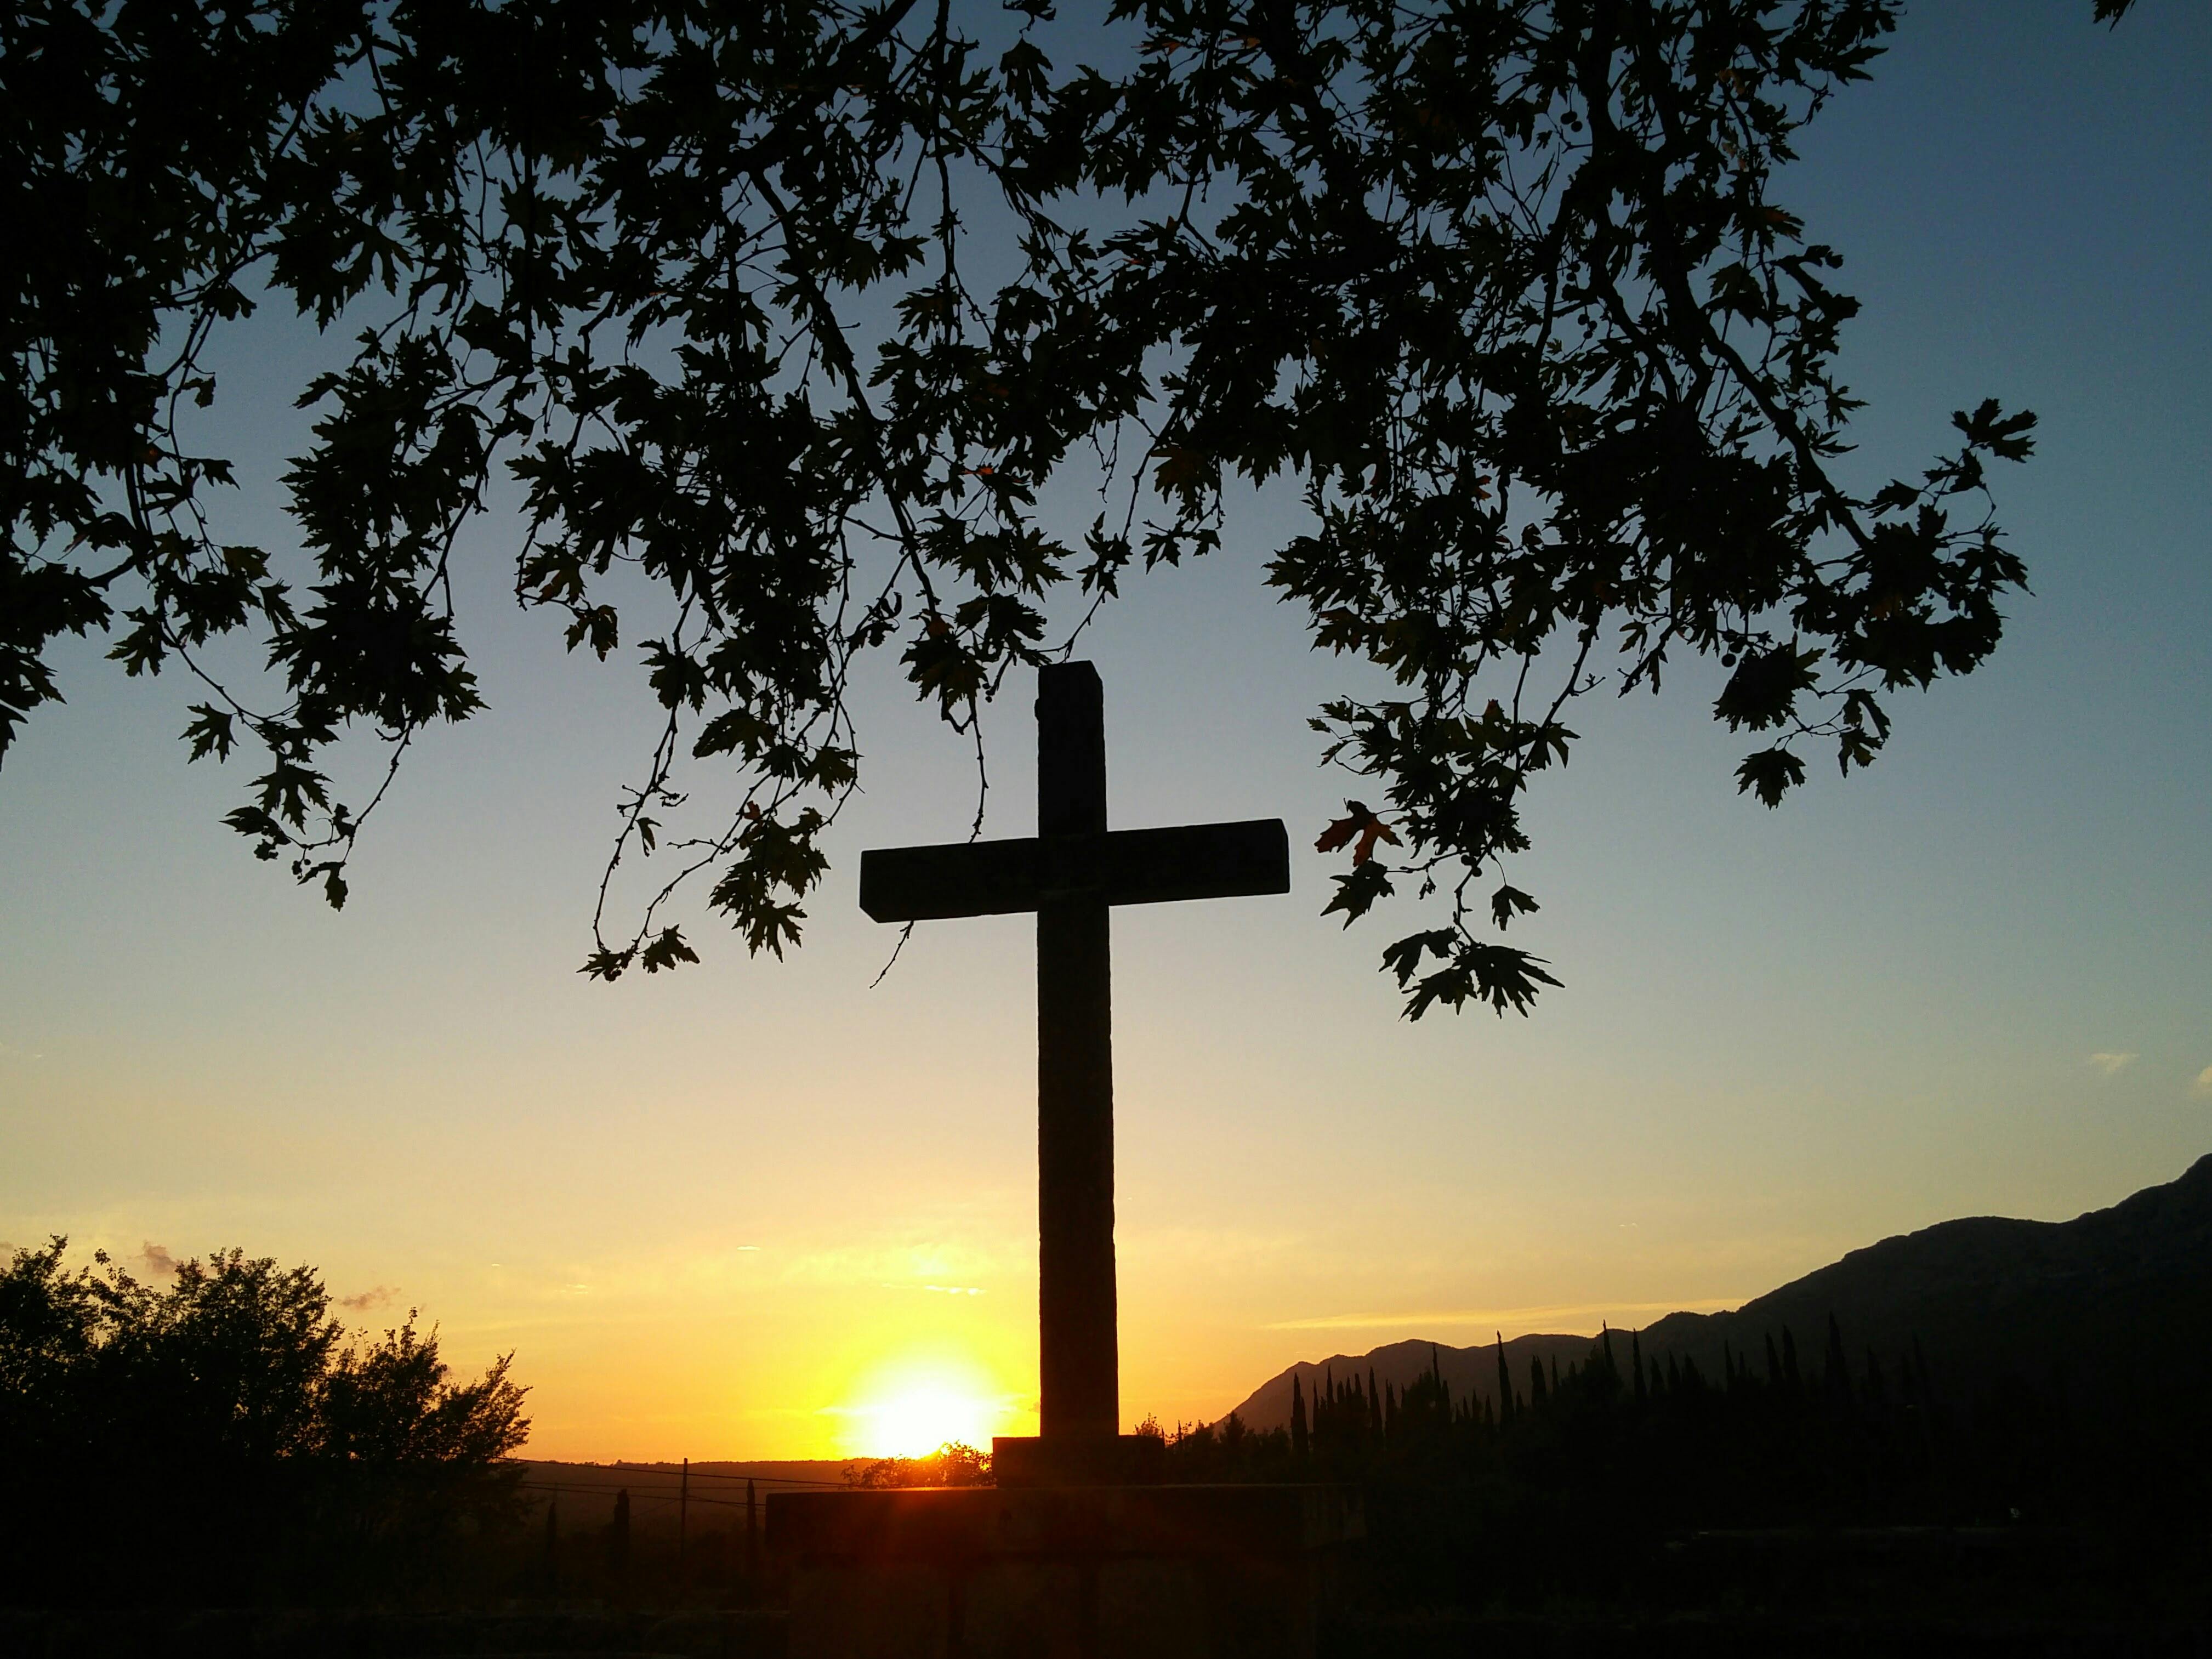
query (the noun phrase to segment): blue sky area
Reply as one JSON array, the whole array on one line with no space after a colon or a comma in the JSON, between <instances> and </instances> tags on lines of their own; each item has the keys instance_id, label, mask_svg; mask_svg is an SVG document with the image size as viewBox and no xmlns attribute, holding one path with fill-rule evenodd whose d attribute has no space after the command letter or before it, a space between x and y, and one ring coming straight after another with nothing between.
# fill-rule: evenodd
<instances>
[{"instance_id":1,"label":"blue sky area","mask_svg":"<svg viewBox=\"0 0 2212 1659\"><path fill-rule=\"evenodd\" d=\"M1710 678L1687 672L1660 699L1586 706L1574 763L1538 791L1522 884L1545 901L1525 938L1565 981L1527 1020L1471 1014L1407 1025L1375 961L1389 931L1321 921L1328 866L1310 848L1348 788L1316 766L1310 709L1343 680L1260 586L1259 564L1292 520L1273 497L1241 503L1219 558L1139 583L1091 639L1107 689L1114 813L1121 824L1282 815L1292 829L1292 897L1123 913L1115 920L1125 1407L1171 1419L1217 1414L1286 1362L1400 1339L1642 1323L1667 1307L1730 1305L1883 1235L1967 1212L2063 1218L2173 1176L2212 1146L2212 568L2211 6L2148 0L2114 33L2090 26L2088 0L1933 0L1911 8L1889 54L1813 128L1778 195L1848 258L1844 283L1865 302L1844 350L1866 479L1917 467L1947 441L1949 412L1991 395L2041 415L2037 459L1999 476L2001 512L2033 581L1986 669L1899 703L1888 755L1847 783L1826 771L1775 813L1738 798ZM67 706L38 716L0 785L0 1239L199 1252L225 1243L319 1264L364 1324L422 1305L467 1363L514 1347L549 1455L793 1455L860 1444L855 1417L899 1376L951 1376L1017 1427L1035 1389L1030 933L1019 917L924 927L884 983L869 989L890 942L854 904L857 848L961 835L973 783L961 750L885 679L862 693L866 790L841 826L809 944L790 963L754 962L702 920L703 967L602 988L576 975L615 794L652 739L633 671L564 657L550 619L514 611L504 567L516 526L501 513L473 531L460 596L491 712L424 742L356 864L350 907L334 916L218 823L244 778L182 762L183 684L121 682L86 647L63 654ZM282 535L271 483L294 437L279 393L324 348L275 325L237 343L245 534ZM1030 830L1026 692L992 715L994 832Z\"/></svg>"}]
</instances>

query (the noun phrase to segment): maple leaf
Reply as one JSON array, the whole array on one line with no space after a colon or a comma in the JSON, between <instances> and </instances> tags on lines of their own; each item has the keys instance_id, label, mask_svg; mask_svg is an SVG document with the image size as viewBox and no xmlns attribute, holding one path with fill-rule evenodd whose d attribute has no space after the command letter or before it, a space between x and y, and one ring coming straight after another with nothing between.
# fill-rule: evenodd
<instances>
[{"instance_id":1,"label":"maple leaf","mask_svg":"<svg viewBox=\"0 0 2212 1659\"><path fill-rule=\"evenodd\" d=\"M1370 861L1378 840L1396 846L1402 845L1401 837L1362 802L1347 799L1345 804L1347 816L1331 823L1316 841L1316 852L1330 853L1354 842L1353 861L1356 866Z\"/></svg>"},{"instance_id":2,"label":"maple leaf","mask_svg":"<svg viewBox=\"0 0 2212 1659\"><path fill-rule=\"evenodd\" d=\"M1193 491L1200 486L1206 476L1205 459L1196 451L1170 445L1159 451L1160 461L1156 471L1156 488L1164 495L1174 491Z\"/></svg>"}]
</instances>

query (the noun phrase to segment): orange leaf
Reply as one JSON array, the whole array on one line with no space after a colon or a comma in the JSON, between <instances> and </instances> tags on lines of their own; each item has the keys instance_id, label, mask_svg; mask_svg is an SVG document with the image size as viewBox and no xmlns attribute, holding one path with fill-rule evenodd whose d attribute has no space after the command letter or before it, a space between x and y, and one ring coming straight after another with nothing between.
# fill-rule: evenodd
<instances>
[{"instance_id":1,"label":"orange leaf","mask_svg":"<svg viewBox=\"0 0 2212 1659\"><path fill-rule=\"evenodd\" d=\"M1377 841L1395 846L1403 845L1401 837L1362 802L1346 800L1346 817L1332 823L1316 842L1316 851L1327 854L1353 843L1353 863L1357 866L1371 860Z\"/></svg>"}]
</instances>

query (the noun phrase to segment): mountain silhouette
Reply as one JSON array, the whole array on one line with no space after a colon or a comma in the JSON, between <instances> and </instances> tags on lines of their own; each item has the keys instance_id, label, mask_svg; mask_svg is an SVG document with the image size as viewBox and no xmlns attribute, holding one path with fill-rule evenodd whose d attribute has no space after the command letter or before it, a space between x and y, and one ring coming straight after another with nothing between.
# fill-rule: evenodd
<instances>
[{"instance_id":1,"label":"mountain silhouette","mask_svg":"<svg viewBox=\"0 0 2212 1659\"><path fill-rule=\"evenodd\" d=\"M1980 1216L1948 1221L1868 1246L1725 1314L1673 1313L1634 1334L1646 1360L1694 1360L1707 1376L1721 1376L1725 1356L1763 1364L1766 1344L1790 1334L1808 1369L1818 1370L1834 1322L1845 1357L1857 1368L1871 1349L1887 1364L1917 1349L1938 1391L1963 1401L2014 1378L2064 1397L2091 1382L2108 1397L2116 1387L2150 1401L2203 1389L2212 1352L2212 1154L2176 1179L2063 1224ZM1315 1380L1369 1376L1401 1389L1434 1364L1456 1399L1471 1393L1495 1407L1499 1348L1495 1343L1464 1348L1415 1340L1291 1366L1254 1391L1234 1412L1255 1430L1287 1425L1295 1375L1310 1396ZM1524 1334L1503 1345L1514 1389L1526 1394L1532 1360L1564 1364L1590 1352L1589 1334ZM1616 1357L1626 1364L1630 1333L1613 1333Z\"/></svg>"},{"instance_id":2,"label":"mountain silhouette","mask_svg":"<svg viewBox=\"0 0 2212 1659\"><path fill-rule=\"evenodd\" d=\"M1377 1385L1390 1384L1400 1392L1435 1365L1456 1401L1470 1393L1496 1406L1498 1345L1460 1348L1422 1340L1407 1340L1383 1346L1358 1356L1338 1354L1321 1361L1297 1363L1265 1383L1233 1410L1249 1428L1265 1430L1286 1428L1291 1420L1293 1375L1299 1378L1310 1407L1315 1389L1356 1376L1364 1390L1370 1370ZM1586 1334L1531 1334L1504 1342L1504 1348L1515 1389L1524 1396L1528 1391L1530 1365L1534 1359L1563 1366L1588 1356L1593 1339Z\"/></svg>"}]
</instances>

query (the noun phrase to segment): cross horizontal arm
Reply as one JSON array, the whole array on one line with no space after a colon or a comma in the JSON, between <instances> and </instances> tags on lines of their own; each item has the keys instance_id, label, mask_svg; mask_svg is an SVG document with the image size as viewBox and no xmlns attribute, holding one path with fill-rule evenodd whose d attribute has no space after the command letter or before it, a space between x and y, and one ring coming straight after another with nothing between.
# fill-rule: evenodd
<instances>
[{"instance_id":1,"label":"cross horizontal arm","mask_svg":"<svg viewBox=\"0 0 2212 1659\"><path fill-rule=\"evenodd\" d=\"M1043 896L1091 895L1110 904L1158 902L1288 892L1290 884L1286 829L1279 819L1272 819L1073 836L929 846L865 852L861 859L860 902L864 912L881 923L1034 911Z\"/></svg>"},{"instance_id":2,"label":"cross horizontal arm","mask_svg":"<svg viewBox=\"0 0 2212 1659\"><path fill-rule=\"evenodd\" d=\"M1103 838L1102 869L1096 884L1109 904L1132 904L1287 893L1291 890L1286 829L1279 818L1110 832ZM1073 879L1067 885L1079 889L1086 884Z\"/></svg>"},{"instance_id":3,"label":"cross horizontal arm","mask_svg":"<svg viewBox=\"0 0 2212 1659\"><path fill-rule=\"evenodd\" d=\"M1032 838L871 850L861 854L860 905L865 913L878 922L899 922L1036 910L1039 890L1037 841Z\"/></svg>"}]
</instances>

